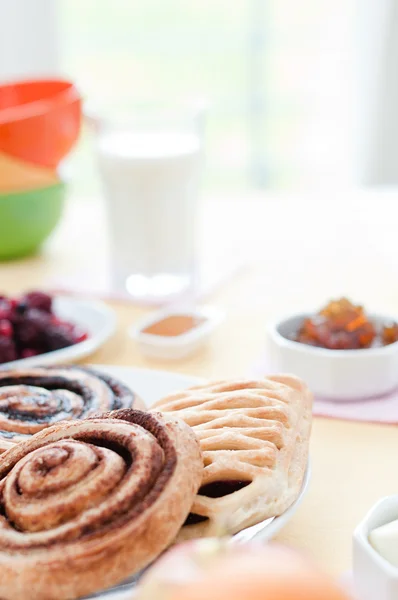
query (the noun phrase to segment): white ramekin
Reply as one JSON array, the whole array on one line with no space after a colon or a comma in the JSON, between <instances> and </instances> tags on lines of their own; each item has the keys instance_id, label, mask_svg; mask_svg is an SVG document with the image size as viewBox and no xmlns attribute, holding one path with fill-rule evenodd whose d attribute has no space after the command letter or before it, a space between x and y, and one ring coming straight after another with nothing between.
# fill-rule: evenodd
<instances>
[{"instance_id":1,"label":"white ramekin","mask_svg":"<svg viewBox=\"0 0 398 600\"><path fill-rule=\"evenodd\" d=\"M319 397L336 400L352 400L368 398L387 393L398 386L398 342L381 347L357 350L331 350L312 346L296 342L289 339L289 335L298 330L303 320L311 315L305 314L300 314L281 319L271 324L268 331L268 349L269 367L275 372L285 372L292 373L302 378L308 385L315 395ZM375 315L370 315L370 319L377 324L392 322L398 320L389 316Z\"/></svg>"},{"instance_id":2,"label":"white ramekin","mask_svg":"<svg viewBox=\"0 0 398 600\"><path fill-rule=\"evenodd\" d=\"M398 568L393 566L378 553L369 543L369 533L376 528L398 519L398 494L381 499L370 511L354 532L353 541L353 570L355 587L359 600L398 600Z\"/></svg>"},{"instance_id":3,"label":"white ramekin","mask_svg":"<svg viewBox=\"0 0 398 600\"><path fill-rule=\"evenodd\" d=\"M173 360L180 359L194 352L207 341L214 330L223 319L223 313L220 311L211 307L205 307L201 308L181 308L167 309L155 312L130 328L129 332L132 338L136 340L142 353L148 356L169 360ZM166 317L181 314L202 318L203 322L193 329L183 334L176 336L162 336L145 333L144 329Z\"/></svg>"}]
</instances>

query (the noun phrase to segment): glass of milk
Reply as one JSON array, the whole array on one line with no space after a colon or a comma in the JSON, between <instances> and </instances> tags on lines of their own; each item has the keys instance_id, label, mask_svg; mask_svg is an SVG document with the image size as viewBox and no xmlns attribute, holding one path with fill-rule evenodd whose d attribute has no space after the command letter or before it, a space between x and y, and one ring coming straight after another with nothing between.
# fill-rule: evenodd
<instances>
[{"instance_id":1,"label":"glass of milk","mask_svg":"<svg viewBox=\"0 0 398 600\"><path fill-rule=\"evenodd\" d=\"M199 115L175 116L169 112L152 109L138 112L123 123L104 122L97 129L97 151L99 168L106 204L110 241L112 286L115 291L125 293L146 302L162 303L190 289L194 284L196 269L196 216L202 157L202 120Z\"/></svg>"}]
</instances>

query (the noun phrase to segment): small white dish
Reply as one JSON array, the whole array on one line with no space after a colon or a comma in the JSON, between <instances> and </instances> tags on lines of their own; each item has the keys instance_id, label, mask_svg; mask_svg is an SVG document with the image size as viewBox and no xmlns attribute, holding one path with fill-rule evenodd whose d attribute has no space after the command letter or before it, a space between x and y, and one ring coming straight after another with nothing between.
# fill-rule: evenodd
<instances>
[{"instance_id":1,"label":"small white dish","mask_svg":"<svg viewBox=\"0 0 398 600\"><path fill-rule=\"evenodd\" d=\"M268 331L268 354L272 370L278 372L290 372L302 378L309 386L316 396L327 399L345 401L363 399L388 393L398 386L398 342L386 346L359 350L332 350L311 346L288 339L290 335L298 330L303 320L311 315L305 314L300 314L273 322ZM369 318L374 322L379 324L397 320L391 317L372 314Z\"/></svg>"},{"instance_id":2,"label":"small white dish","mask_svg":"<svg viewBox=\"0 0 398 600\"><path fill-rule=\"evenodd\" d=\"M115 331L116 327L116 319L114 311L105 304L99 301L90 301L80 300L70 296L54 296L54 312L56 316L80 326L88 333L88 339L84 341L66 348L27 358L0 364L0 368L6 369L11 368L23 368L41 365L51 365L74 362L90 355L106 342Z\"/></svg>"},{"instance_id":3,"label":"small white dish","mask_svg":"<svg viewBox=\"0 0 398 600\"><path fill-rule=\"evenodd\" d=\"M145 318L130 328L129 332L131 337L137 342L142 353L148 356L153 357L170 360L180 359L194 352L207 341L214 330L220 323L223 319L223 313L211 307L193 308L176 307L172 309L166 309L158 311ZM193 317L203 321L193 328L186 332L179 335L157 335L144 331L150 327L168 317L181 316L181 315Z\"/></svg>"},{"instance_id":4,"label":"small white dish","mask_svg":"<svg viewBox=\"0 0 398 600\"><path fill-rule=\"evenodd\" d=\"M184 389L204 382L204 380L196 377L188 376L165 371L106 365L91 365L96 369L104 372L122 381L133 389L144 401L148 408L166 395L175 391ZM242 531L236 537L235 542L239 543L248 540L257 539L266 542L273 538L291 519L297 510L307 492L311 476L310 462L307 468L300 495L292 505L281 515L275 518L267 520L257 525ZM109 590L89 597L101 600L132 600L134 596L134 582L137 578L133 578Z\"/></svg>"},{"instance_id":5,"label":"small white dish","mask_svg":"<svg viewBox=\"0 0 398 600\"><path fill-rule=\"evenodd\" d=\"M398 494L381 499L370 511L354 532L353 541L353 572L356 592L360 600L398 600L398 568L393 566L376 551L369 542L369 535L371 531L381 526L398 519Z\"/></svg>"}]
</instances>

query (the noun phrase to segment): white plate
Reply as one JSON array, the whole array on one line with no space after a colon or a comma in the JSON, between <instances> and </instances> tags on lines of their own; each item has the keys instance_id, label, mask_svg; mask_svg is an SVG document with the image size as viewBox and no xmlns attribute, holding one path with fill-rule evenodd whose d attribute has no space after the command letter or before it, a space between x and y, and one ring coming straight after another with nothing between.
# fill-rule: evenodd
<instances>
[{"instance_id":1,"label":"white plate","mask_svg":"<svg viewBox=\"0 0 398 600\"><path fill-rule=\"evenodd\" d=\"M124 382L140 395L148 407L152 405L162 397L169 393L195 385L200 384L203 380L195 377L160 371L116 366L94 365L96 369L103 371ZM295 513L307 490L311 474L310 466L308 465L301 492L297 500L287 511L277 518L270 519L241 532L234 538L238 543L254 538L266 541L271 539L282 529ZM124 600L131 599L133 584L127 582L107 592L90 597L100 600Z\"/></svg>"},{"instance_id":2,"label":"white plate","mask_svg":"<svg viewBox=\"0 0 398 600\"><path fill-rule=\"evenodd\" d=\"M82 342L69 347L28 358L1 364L0 368L20 368L31 367L39 365L50 365L66 363L70 363L88 356L98 349L114 333L116 326L116 320L114 311L105 304L98 301L87 301L81 300L68 296L56 296L54 299L54 314L64 320L70 321L82 327L89 335L88 339Z\"/></svg>"}]
</instances>

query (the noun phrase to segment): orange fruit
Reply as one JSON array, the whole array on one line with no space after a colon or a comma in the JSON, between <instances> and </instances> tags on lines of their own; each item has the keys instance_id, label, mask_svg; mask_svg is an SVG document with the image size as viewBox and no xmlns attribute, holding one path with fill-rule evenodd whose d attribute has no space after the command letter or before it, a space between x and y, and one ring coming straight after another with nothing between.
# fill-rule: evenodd
<instances>
[{"instance_id":1,"label":"orange fruit","mask_svg":"<svg viewBox=\"0 0 398 600\"><path fill-rule=\"evenodd\" d=\"M271 544L265 545L252 544L236 546L224 544L217 549L217 543L213 540L213 548L203 545L204 541L199 541L184 548L184 545L174 549L159 562L146 576L137 600L348 600L342 590L328 577L313 566L310 561L291 549Z\"/></svg>"}]
</instances>

